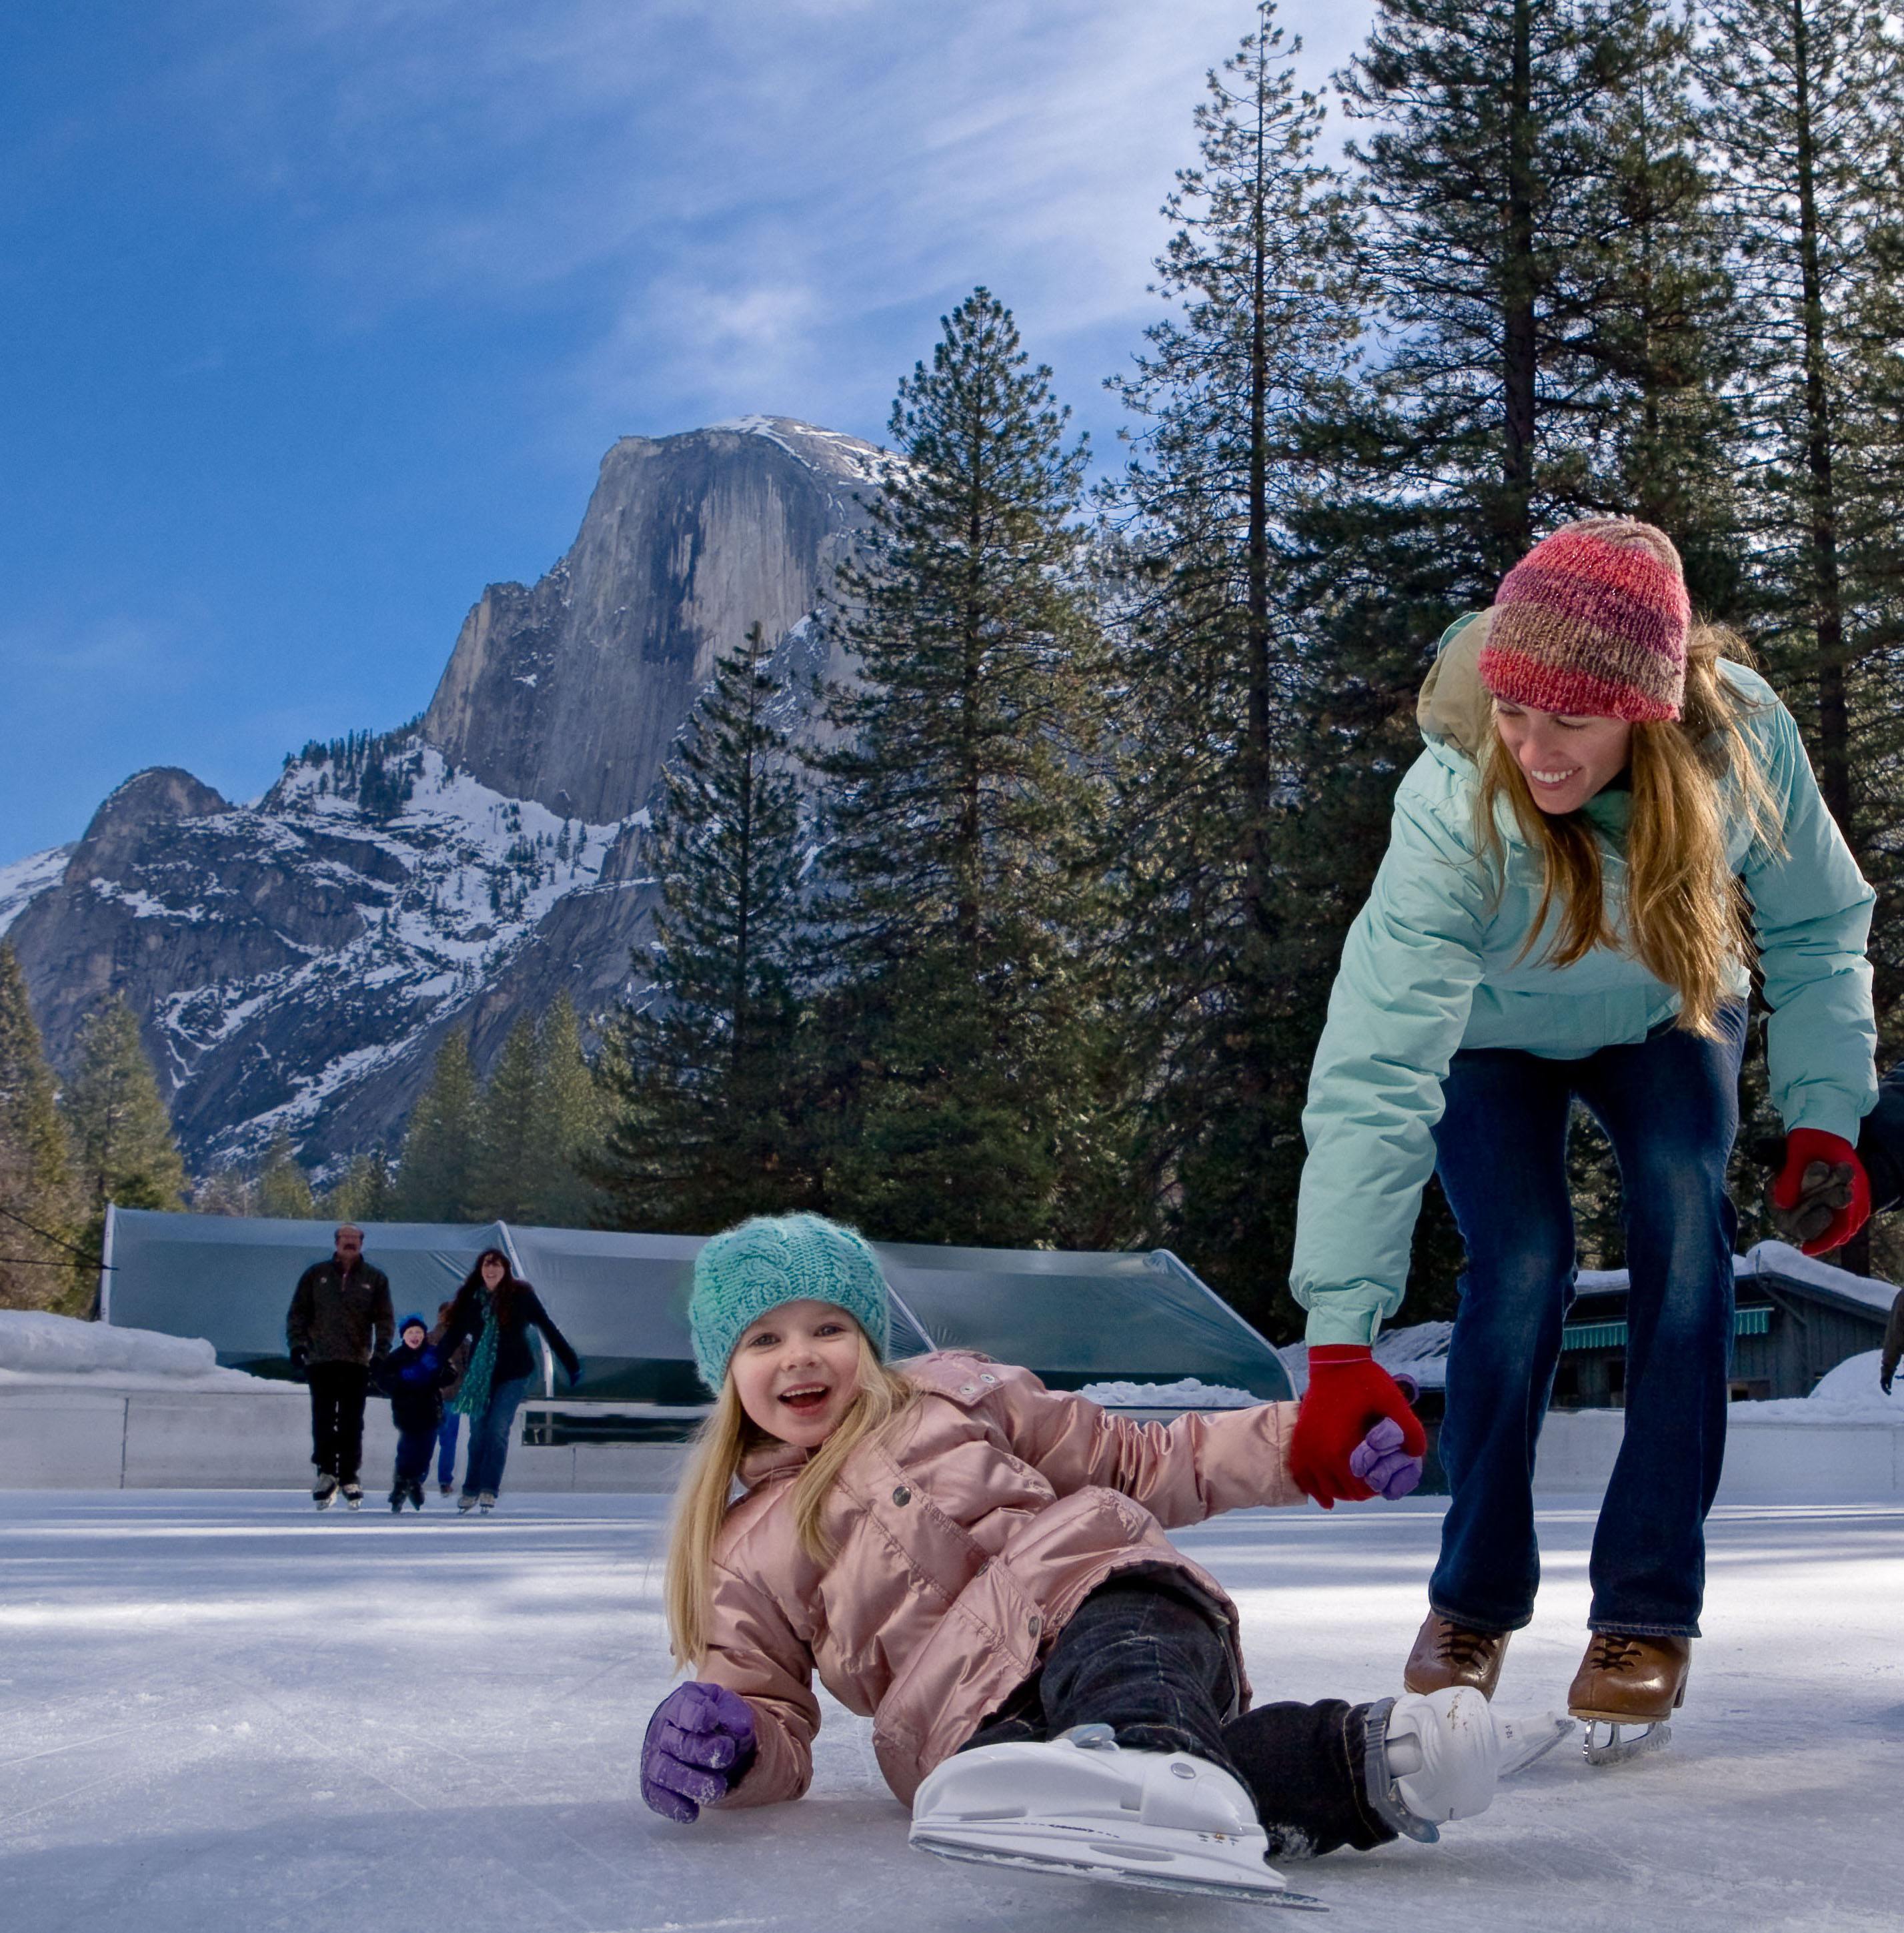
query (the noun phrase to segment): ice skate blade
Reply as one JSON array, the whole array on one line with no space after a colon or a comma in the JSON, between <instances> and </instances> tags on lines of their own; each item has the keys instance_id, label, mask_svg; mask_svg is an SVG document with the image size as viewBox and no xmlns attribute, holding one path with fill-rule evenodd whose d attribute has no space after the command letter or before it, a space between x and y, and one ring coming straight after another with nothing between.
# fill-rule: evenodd
<instances>
[{"instance_id":1,"label":"ice skate blade","mask_svg":"<svg viewBox=\"0 0 1904 1933\"><path fill-rule=\"evenodd\" d=\"M1671 1722L1611 1719L1582 1715L1586 1729L1583 1748L1584 1759L1589 1765L1605 1766L1624 1763L1663 1748L1671 1741ZM1633 1736L1623 1736L1623 1730L1633 1730ZM1607 1736L1600 1737L1602 1727Z\"/></svg>"},{"instance_id":2,"label":"ice skate blade","mask_svg":"<svg viewBox=\"0 0 1904 1933\"><path fill-rule=\"evenodd\" d=\"M1573 1732L1576 1725L1573 1718L1548 1714L1536 1721L1515 1721L1507 1729L1509 1735L1504 1743L1497 1776L1503 1780L1518 1775L1554 1749Z\"/></svg>"},{"instance_id":3,"label":"ice skate blade","mask_svg":"<svg viewBox=\"0 0 1904 1933\"><path fill-rule=\"evenodd\" d=\"M1142 1889L1218 1898L1250 1904L1313 1911L1328 1911L1326 1903L1314 1897L1290 1891L1275 1878L1266 1886L1182 1872L1140 1872L1086 1857L1067 1859L1054 1854L1035 1853L1022 1847L1009 1850L916 1834L909 1841L912 1847L951 1861L1011 1867L1056 1876L1095 1880Z\"/></svg>"}]
</instances>

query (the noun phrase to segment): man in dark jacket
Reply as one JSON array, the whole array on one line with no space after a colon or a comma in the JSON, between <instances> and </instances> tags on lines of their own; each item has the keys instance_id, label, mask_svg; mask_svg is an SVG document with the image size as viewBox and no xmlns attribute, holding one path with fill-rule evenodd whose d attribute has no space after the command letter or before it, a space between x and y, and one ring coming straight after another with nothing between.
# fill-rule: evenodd
<instances>
[{"instance_id":1,"label":"man in dark jacket","mask_svg":"<svg viewBox=\"0 0 1904 1933\"><path fill-rule=\"evenodd\" d=\"M1904 1357L1904 1289L1900 1289L1893 1303L1882 1344L1880 1369L1880 1387L1887 1396L1890 1393L1893 1380L1900 1357Z\"/></svg>"},{"instance_id":2,"label":"man in dark jacket","mask_svg":"<svg viewBox=\"0 0 1904 1933\"><path fill-rule=\"evenodd\" d=\"M293 1366L308 1378L311 1396L314 1501L320 1509L329 1508L341 1490L350 1509L361 1508L363 1493L359 1481L364 1412L372 1357L389 1349L394 1336L394 1318L388 1280L381 1271L363 1259L363 1231L348 1224L335 1230L333 1257L305 1270L297 1284L287 1315L287 1334Z\"/></svg>"}]
</instances>

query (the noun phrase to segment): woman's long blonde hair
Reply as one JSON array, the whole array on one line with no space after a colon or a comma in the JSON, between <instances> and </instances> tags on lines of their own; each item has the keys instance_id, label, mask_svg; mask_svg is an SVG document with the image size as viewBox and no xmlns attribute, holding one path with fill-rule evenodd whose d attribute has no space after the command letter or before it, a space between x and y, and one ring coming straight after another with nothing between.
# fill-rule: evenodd
<instances>
[{"instance_id":1,"label":"woman's long blonde hair","mask_svg":"<svg viewBox=\"0 0 1904 1933\"><path fill-rule=\"evenodd\" d=\"M1722 656L1749 663L1744 642L1722 627L1699 623L1692 629L1680 719L1635 723L1630 747L1631 808L1626 846L1623 942L1606 906L1601 839L1583 811L1554 817L1542 811L1491 716L1476 807L1478 849L1506 875L1497 807L1504 797L1526 843L1541 857L1542 898L1520 956L1531 950L1557 900L1560 918L1545 960L1555 967L1573 965L1597 947L1625 950L1680 996L1679 1026L1699 1035L1712 1036L1732 965L1752 957L1748 901L1728 865L1726 812L1720 786L1729 774L1755 840L1780 850L1779 814L1742 720L1755 707L1726 684L1719 667Z\"/></svg>"},{"instance_id":2,"label":"woman's long blonde hair","mask_svg":"<svg viewBox=\"0 0 1904 1933\"><path fill-rule=\"evenodd\" d=\"M712 1565L716 1542L732 1501L734 1486L746 1455L775 1440L749 1420L743 1408L730 1368L725 1375L713 1410L695 1435L676 1493L666 1559L664 1599L672 1655L679 1666L698 1670L706 1655L711 1629ZM824 1503L844 1464L855 1448L913 1404L918 1388L896 1368L881 1363L863 1330L856 1328L859 1346L856 1395L836 1428L807 1461L794 1487L791 1505L800 1548L816 1562L826 1563L833 1554L821 1525Z\"/></svg>"}]
</instances>

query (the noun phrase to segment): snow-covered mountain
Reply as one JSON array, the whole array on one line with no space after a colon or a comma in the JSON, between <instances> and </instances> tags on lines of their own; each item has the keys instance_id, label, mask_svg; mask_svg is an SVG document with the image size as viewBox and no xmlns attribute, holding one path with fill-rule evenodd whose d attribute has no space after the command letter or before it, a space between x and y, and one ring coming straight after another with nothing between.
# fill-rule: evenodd
<instances>
[{"instance_id":1,"label":"snow-covered mountain","mask_svg":"<svg viewBox=\"0 0 1904 1933\"><path fill-rule=\"evenodd\" d=\"M812 613L852 543L890 457L869 445L782 418L756 417L665 439L623 438L608 453L575 546L536 586L491 585L470 615L425 717L395 732L305 747L263 798L235 806L182 770L156 768L134 775L103 803L79 843L0 867L0 925L18 951L53 1058L67 1061L83 1018L102 997L122 993L140 1012L182 1139L200 1162L256 1153L283 1126L308 1161L323 1167L395 1134L407 1115L444 1031L466 1024L479 1067L490 1064L518 1016L537 1014L565 989L584 1015L602 1012L629 988L629 949L644 938L654 893L639 870L639 838L666 759L722 651L756 621L767 627L794 705L830 667ZM805 711L788 720L803 735L821 729Z\"/></svg>"}]
</instances>

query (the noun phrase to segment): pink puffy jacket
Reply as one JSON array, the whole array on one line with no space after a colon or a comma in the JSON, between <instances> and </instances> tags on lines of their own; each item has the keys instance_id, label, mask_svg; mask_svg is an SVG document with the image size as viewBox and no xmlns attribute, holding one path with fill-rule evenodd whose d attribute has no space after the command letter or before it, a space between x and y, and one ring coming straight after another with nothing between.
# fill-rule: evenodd
<instances>
[{"instance_id":1,"label":"pink puffy jacket","mask_svg":"<svg viewBox=\"0 0 1904 1933\"><path fill-rule=\"evenodd\" d=\"M887 1783L902 1801L1023 1682L1085 1597L1113 1574L1139 1565L1181 1570L1227 1613L1236 1645L1236 1610L1215 1580L1170 1545L1163 1530L1239 1507L1303 1502L1285 1467L1294 1403L1184 1417L1167 1426L1116 1419L1085 1399L1050 1391L1032 1373L969 1353L945 1351L903 1366L925 1393L884 1435L853 1453L833 1491L823 1520L836 1556L823 1565L800 1550L788 1504L805 1452L784 1446L757 1451L742 1469L746 1493L733 1505L716 1547L711 1651L698 1675L745 1697L756 1716L758 1758L726 1804L755 1805L800 1797L811 1781L811 1742L820 1722L812 1673L848 1709L873 1718L875 1751Z\"/></svg>"}]
</instances>

